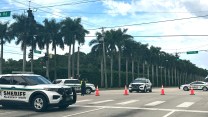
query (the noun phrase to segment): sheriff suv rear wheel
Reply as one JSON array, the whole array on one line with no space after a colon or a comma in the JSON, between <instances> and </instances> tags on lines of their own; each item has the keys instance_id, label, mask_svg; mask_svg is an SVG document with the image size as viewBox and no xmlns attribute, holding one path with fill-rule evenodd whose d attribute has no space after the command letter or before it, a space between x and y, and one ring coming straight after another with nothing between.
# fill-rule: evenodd
<instances>
[{"instance_id":1,"label":"sheriff suv rear wheel","mask_svg":"<svg viewBox=\"0 0 208 117\"><path fill-rule=\"evenodd\" d=\"M38 112L45 111L47 108L47 102L45 97L41 95L38 95L34 97L32 103L33 109Z\"/></svg>"}]
</instances>

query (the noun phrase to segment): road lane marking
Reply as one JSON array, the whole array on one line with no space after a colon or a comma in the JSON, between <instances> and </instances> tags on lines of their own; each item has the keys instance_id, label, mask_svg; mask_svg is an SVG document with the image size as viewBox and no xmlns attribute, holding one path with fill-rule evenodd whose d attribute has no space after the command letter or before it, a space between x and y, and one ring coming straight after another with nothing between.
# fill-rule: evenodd
<instances>
[{"instance_id":1,"label":"road lane marking","mask_svg":"<svg viewBox=\"0 0 208 117\"><path fill-rule=\"evenodd\" d=\"M160 111L170 111L181 112L196 113L207 113L208 115L208 111L194 110L189 110L175 109L170 109L156 108L147 108L133 107L125 107L111 106L88 106L76 105L72 105L69 107L79 107L94 108L98 108L113 109L123 109L138 110L145 110Z\"/></svg>"},{"instance_id":2,"label":"road lane marking","mask_svg":"<svg viewBox=\"0 0 208 117\"><path fill-rule=\"evenodd\" d=\"M67 115L66 115L62 117L67 117L74 116L82 114L91 112L101 110L105 108L102 107L100 108L91 110L78 113Z\"/></svg>"},{"instance_id":3,"label":"road lane marking","mask_svg":"<svg viewBox=\"0 0 208 117\"><path fill-rule=\"evenodd\" d=\"M101 104L102 103L114 101L115 100L102 100L104 101L99 101L91 103L89 104Z\"/></svg>"},{"instance_id":4,"label":"road lane marking","mask_svg":"<svg viewBox=\"0 0 208 117\"><path fill-rule=\"evenodd\" d=\"M194 104L194 102L185 102L181 104L175 107L179 107L186 108Z\"/></svg>"},{"instance_id":5,"label":"road lane marking","mask_svg":"<svg viewBox=\"0 0 208 117\"><path fill-rule=\"evenodd\" d=\"M91 101L93 100L85 99L87 100L84 100L76 101L76 103L84 102Z\"/></svg>"},{"instance_id":6,"label":"road lane marking","mask_svg":"<svg viewBox=\"0 0 208 117\"><path fill-rule=\"evenodd\" d=\"M174 113L176 111L172 111L170 112L163 116L163 117L167 117Z\"/></svg>"},{"instance_id":7,"label":"road lane marking","mask_svg":"<svg viewBox=\"0 0 208 117\"><path fill-rule=\"evenodd\" d=\"M124 105L132 103L139 101L140 100L132 100L128 101L119 103L116 104L120 105Z\"/></svg>"},{"instance_id":8,"label":"road lane marking","mask_svg":"<svg viewBox=\"0 0 208 117\"><path fill-rule=\"evenodd\" d=\"M166 101L154 101L156 102L149 103L144 106L154 106L164 103Z\"/></svg>"}]
</instances>

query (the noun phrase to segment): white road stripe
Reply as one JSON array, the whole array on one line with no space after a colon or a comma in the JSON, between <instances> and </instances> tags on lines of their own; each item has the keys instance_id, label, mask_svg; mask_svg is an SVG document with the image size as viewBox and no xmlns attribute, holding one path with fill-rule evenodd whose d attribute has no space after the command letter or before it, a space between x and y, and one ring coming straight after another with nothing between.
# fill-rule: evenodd
<instances>
[{"instance_id":1,"label":"white road stripe","mask_svg":"<svg viewBox=\"0 0 208 117\"><path fill-rule=\"evenodd\" d=\"M116 104L120 105L123 105L133 103L138 101L140 100L132 100L128 101L119 103Z\"/></svg>"},{"instance_id":2,"label":"white road stripe","mask_svg":"<svg viewBox=\"0 0 208 117\"><path fill-rule=\"evenodd\" d=\"M175 107L180 107L185 108L190 106L194 104L194 102L185 102Z\"/></svg>"},{"instance_id":3,"label":"white road stripe","mask_svg":"<svg viewBox=\"0 0 208 117\"><path fill-rule=\"evenodd\" d=\"M104 101L99 101L91 103L89 104L98 104L108 102L115 101L113 100L102 100Z\"/></svg>"},{"instance_id":4,"label":"white road stripe","mask_svg":"<svg viewBox=\"0 0 208 117\"><path fill-rule=\"evenodd\" d=\"M170 112L163 116L163 117L167 117L174 113L176 111L172 111Z\"/></svg>"},{"instance_id":5,"label":"white road stripe","mask_svg":"<svg viewBox=\"0 0 208 117\"><path fill-rule=\"evenodd\" d=\"M98 108L113 109L122 109L137 110L143 110L158 111L172 111L170 112L174 111L177 112L181 112L196 113L207 113L208 115L208 111L198 110L189 110L175 109L170 109L156 108L147 108L133 107L128 107L124 106L126 107L122 106L124 107L112 106L90 106L76 105L72 105L69 107L79 107L94 108Z\"/></svg>"},{"instance_id":6,"label":"white road stripe","mask_svg":"<svg viewBox=\"0 0 208 117\"><path fill-rule=\"evenodd\" d=\"M76 103L84 102L91 101L93 100L85 99L87 100L84 100L76 101Z\"/></svg>"},{"instance_id":7,"label":"white road stripe","mask_svg":"<svg viewBox=\"0 0 208 117\"><path fill-rule=\"evenodd\" d=\"M62 117L67 117L74 116L82 114L91 112L104 109L105 108L97 108L99 109L95 109L87 111L82 112L69 115L64 116Z\"/></svg>"},{"instance_id":8,"label":"white road stripe","mask_svg":"<svg viewBox=\"0 0 208 117\"><path fill-rule=\"evenodd\" d=\"M164 103L166 101L154 101L156 102L149 103L144 106L154 106Z\"/></svg>"}]
</instances>

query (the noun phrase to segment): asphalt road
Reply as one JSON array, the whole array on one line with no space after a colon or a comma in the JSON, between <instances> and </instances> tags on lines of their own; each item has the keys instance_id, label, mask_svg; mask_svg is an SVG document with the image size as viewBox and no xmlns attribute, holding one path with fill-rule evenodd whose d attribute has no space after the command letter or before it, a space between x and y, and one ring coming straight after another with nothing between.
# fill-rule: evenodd
<instances>
[{"instance_id":1,"label":"asphalt road","mask_svg":"<svg viewBox=\"0 0 208 117\"><path fill-rule=\"evenodd\" d=\"M190 92L186 91L179 90L178 88L165 88L165 95L160 95L160 88L155 88L152 93L131 93L128 95L123 95L124 91L122 90L103 90L99 92L101 96L95 96L94 93L90 95L81 96L78 93L78 99L76 104L68 107L67 109L63 110L56 108L52 108L45 112L34 112L32 109L23 107L13 107L8 109L4 109L0 107L0 117L208 117L208 91L203 91L199 90L195 91L195 95L190 95Z\"/></svg>"}]
</instances>

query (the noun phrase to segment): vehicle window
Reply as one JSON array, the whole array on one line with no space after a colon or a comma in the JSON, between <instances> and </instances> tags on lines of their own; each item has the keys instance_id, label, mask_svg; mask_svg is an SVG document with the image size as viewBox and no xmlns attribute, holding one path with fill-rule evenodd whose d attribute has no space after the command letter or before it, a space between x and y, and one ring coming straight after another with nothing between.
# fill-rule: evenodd
<instances>
[{"instance_id":1,"label":"vehicle window","mask_svg":"<svg viewBox=\"0 0 208 117\"><path fill-rule=\"evenodd\" d=\"M51 82L44 77L42 76L27 76L23 78L25 79L23 80L26 80L29 85L33 85L44 84L53 84Z\"/></svg>"},{"instance_id":2,"label":"vehicle window","mask_svg":"<svg viewBox=\"0 0 208 117\"><path fill-rule=\"evenodd\" d=\"M79 80L65 80L64 84L70 83L73 84L80 84Z\"/></svg>"},{"instance_id":3,"label":"vehicle window","mask_svg":"<svg viewBox=\"0 0 208 117\"><path fill-rule=\"evenodd\" d=\"M138 80L134 80L133 83L146 83L146 79L136 79Z\"/></svg>"},{"instance_id":4,"label":"vehicle window","mask_svg":"<svg viewBox=\"0 0 208 117\"><path fill-rule=\"evenodd\" d=\"M196 84L205 84L202 82L196 82Z\"/></svg>"},{"instance_id":5,"label":"vehicle window","mask_svg":"<svg viewBox=\"0 0 208 117\"><path fill-rule=\"evenodd\" d=\"M12 79L12 77L8 76L2 76L4 77L0 78L0 84L7 84L7 85L11 83Z\"/></svg>"},{"instance_id":6,"label":"vehicle window","mask_svg":"<svg viewBox=\"0 0 208 117\"><path fill-rule=\"evenodd\" d=\"M14 78L13 76L13 80L12 84L15 85L21 85L19 84L24 82L25 83L26 82L23 78L19 76L15 76Z\"/></svg>"},{"instance_id":7,"label":"vehicle window","mask_svg":"<svg viewBox=\"0 0 208 117\"><path fill-rule=\"evenodd\" d=\"M196 84L198 82L193 82L190 84Z\"/></svg>"},{"instance_id":8,"label":"vehicle window","mask_svg":"<svg viewBox=\"0 0 208 117\"><path fill-rule=\"evenodd\" d=\"M62 81L61 80L57 80L52 83L54 84L58 84Z\"/></svg>"}]
</instances>

